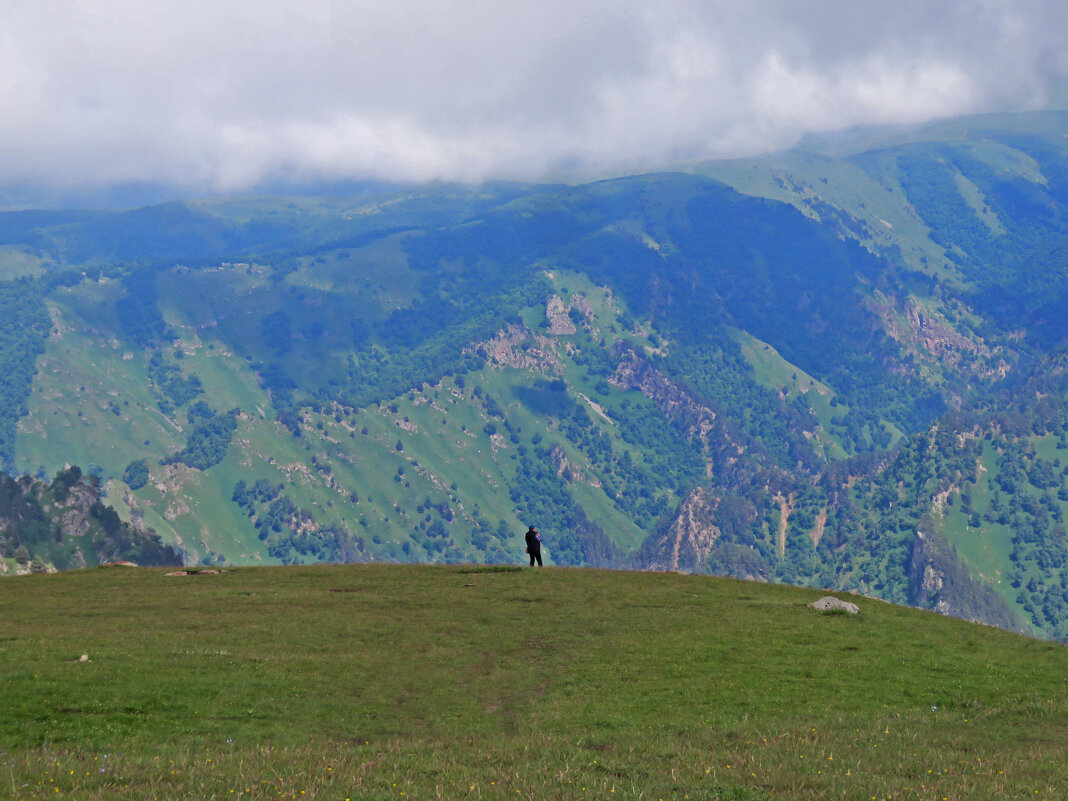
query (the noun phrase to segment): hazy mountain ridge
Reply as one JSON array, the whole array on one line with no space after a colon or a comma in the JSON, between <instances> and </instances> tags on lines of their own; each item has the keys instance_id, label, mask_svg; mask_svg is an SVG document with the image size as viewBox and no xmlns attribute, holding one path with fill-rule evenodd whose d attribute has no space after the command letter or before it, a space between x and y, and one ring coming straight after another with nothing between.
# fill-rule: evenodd
<instances>
[{"instance_id":1,"label":"hazy mountain ridge","mask_svg":"<svg viewBox=\"0 0 1068 801\"><path fill-rule=\"evenodd\" d=\"M435 186L368 197L212 200L122 212L0 213L0 246L6 255L4 297L24 315L51 316L52 334L23 326L2 338L8 396L29 415L1 423L7 467L48 476L71 461L100 474L121 514L144 520L194 560L516 560L524 523L542 526L557 563L672 567L852 589L1005 625L1030 625L1055 636L1068 636L1064 471L1055 452L1065 440L1066 395L1062 380L1068 292L1068 164L1064 114L970 121L903 135L863 132L832 149L814 144L763 159L703 165L693 174L646 175L579 186ZM29 396L25 367L43 349Z\"/></svg>"}]
</instances>

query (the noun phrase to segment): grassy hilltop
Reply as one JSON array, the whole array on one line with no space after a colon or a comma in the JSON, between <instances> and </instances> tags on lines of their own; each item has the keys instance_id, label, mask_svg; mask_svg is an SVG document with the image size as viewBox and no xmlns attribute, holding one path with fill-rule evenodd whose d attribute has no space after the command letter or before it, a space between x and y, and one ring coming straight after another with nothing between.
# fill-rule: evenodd
<instances>
[{"instance_id":1,"label":"grassy hilltop","mask_svg":"<svg viewBox=\"0 0 1068 801\"><path fill-rule=\"evenodd\" d=\"M586 798L703 799L1059 799L1068 787L1068 648L865 598L859 616L822 615L806 607L821 591L677 574L493 567L365 565L238 569L171 577L162 569L105 568L0 581L0 684L4 689L0 728L0 796L24 799L270 799Z\"/></svg>"}]
</instances>

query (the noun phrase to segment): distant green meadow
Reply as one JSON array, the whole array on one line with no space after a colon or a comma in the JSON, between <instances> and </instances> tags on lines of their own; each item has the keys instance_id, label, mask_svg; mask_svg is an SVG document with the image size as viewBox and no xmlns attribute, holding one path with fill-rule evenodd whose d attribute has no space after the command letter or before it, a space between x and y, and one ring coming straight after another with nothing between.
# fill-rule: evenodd
<instances>
[{"instance_id":1,"label":"distant green meadow","mask_svg":"<svg viewBox=\"0 0 1068 801\"><path fill-rule=\"evenodd\" d=\"M1068 648L857 596L858 616L821 614L807 607L821 591L676 574L517 567L360 565L235 569L169 577L163 569L107 568L0 580L0 796L15 799L631 799L1063 799L1068 791Z\"/></svg>"}]
</instances>

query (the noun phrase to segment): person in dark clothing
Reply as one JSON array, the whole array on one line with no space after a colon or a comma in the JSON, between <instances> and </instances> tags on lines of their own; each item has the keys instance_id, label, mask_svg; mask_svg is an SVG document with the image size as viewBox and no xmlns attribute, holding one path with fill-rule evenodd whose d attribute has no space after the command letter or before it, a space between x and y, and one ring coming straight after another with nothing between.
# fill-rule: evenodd
<instances>
[{"instance_id":1,"label":"person in dark clothing","mask_svg":"<svg viewBox=\"0 0 1068 801\"><path fill-rule=\"evenodd\" d=\"M542 536L531 525L525 535L526 550L530 558L530 566L534 566L536 560L538 566L542 566L541 547Z\"/></svg>"}]
</instances>

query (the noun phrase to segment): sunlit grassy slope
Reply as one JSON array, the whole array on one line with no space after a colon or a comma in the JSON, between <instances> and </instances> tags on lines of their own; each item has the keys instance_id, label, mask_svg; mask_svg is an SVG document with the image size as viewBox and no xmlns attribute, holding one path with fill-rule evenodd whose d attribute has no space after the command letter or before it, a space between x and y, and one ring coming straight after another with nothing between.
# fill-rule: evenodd
<instances>
[{"instance_id":1,"label":"sunlit grassy slope","mask_svg":"<svg viewBox=\"0 0 1068 801\"><path fill-rule=\"evenodd\" d=\"M0 581L0 687L0 747L5 753L0 795L13 798L143 799L216 798L380 799L440 798L947 799L1060 799L1068 785L1068 649L983 627L858 597L860 616L822 615L806 607L820 591L673 574L455 566L320 566L240 569L180 577L159 570L111 568Z\"/></svg>"}]
</instances>

